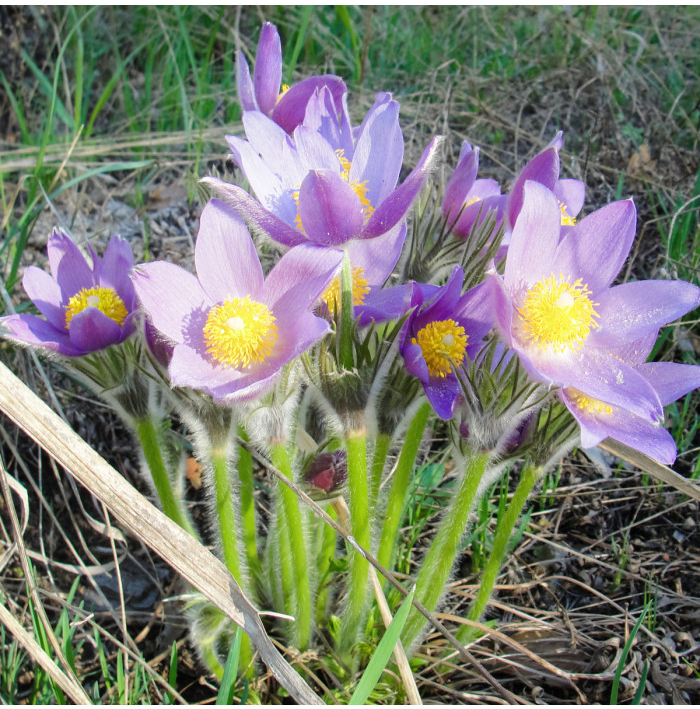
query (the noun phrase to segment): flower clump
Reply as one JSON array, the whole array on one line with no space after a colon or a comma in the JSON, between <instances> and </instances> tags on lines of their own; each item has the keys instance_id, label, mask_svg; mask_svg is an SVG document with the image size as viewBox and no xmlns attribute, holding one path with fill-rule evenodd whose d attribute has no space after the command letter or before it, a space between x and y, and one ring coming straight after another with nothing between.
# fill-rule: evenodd
<instances>
[{"instance_id":1,"label":"flower clump","mask_svg":"<svg viewBox=\"0 0 700 709\"><path fill-rule=\"evenodd\" d=\"M427 191L440 157L441 137L432 138L402 181L404 142L396 99L382 91L359 123L353 125L347 85L336 75L315 76L283 88L281 41L273 24L263 25L252 77L243 52L238 56L237 81L245 136L225 136L230 154L250 189L209 176L201 181L212 197L202 210L194 253L194 274L186 265L157 261L135 265L128 242L113 236L101 260L91 249L89 261L66 233L56 230L48 240L49 274L34 266L26 268L22 286L40 314L10 314L0 319L3 334L10 340L77 362L91 361L90 377L106 391L113 388L114 362L120 361L118 403L130 416L163 509L194 536L201 534L186 513L180 488L182 445L164 433L182 425L192 442L209 494L209 525L218 553L245 592L261 605L297 619L281 629L301 651L313 643L316 623L329 633L339 657L351 668L366 625L370 588L367 557L351 552L345 565L339 563L334 535L320 522L302 513L297 496L284 484L265 486L266 510L255 511L253 456L324 504L360 544L390 567L395 560L397 531L424 433L439 418L457 471L453 495L416 575L416 599L432 612L438 606L474 502L513 459L525 460L521 479L531 488L543 471L576 445L588 449L611 437L663 464L674 463L677 446L663 424L663 408L700 385L700 366L648 360L659 330L700 305L700 287L680 280L618 281L636 235L637 213L631 199L586 209L583 182L561 176L562 133L525 165L507 190L494 179L478 178L480 150L465 140L455 169L441 190ZM212 621L205 602L191 609L193 638L209 668L219 673L226 627ZM415 650L425 621L414 612L404 628L403 645ZM243 643L240 660L252 663L252 649ZM340 622L333 601L344 597Z\"/></svg>"}]
</instances>

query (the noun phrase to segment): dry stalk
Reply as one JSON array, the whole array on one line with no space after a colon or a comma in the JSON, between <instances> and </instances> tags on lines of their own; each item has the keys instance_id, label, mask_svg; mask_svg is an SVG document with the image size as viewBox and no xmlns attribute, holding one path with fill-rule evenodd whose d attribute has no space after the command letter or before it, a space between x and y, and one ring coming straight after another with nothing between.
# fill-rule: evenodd
<instances>
[{"instance_id":1,"label":"dry stalk","mask_svg":"<svg viewBox=\"0 0 700 709\"><path fill-rule=\"evenodd\" d=\"M222 563L204 547L156 508L84 441L31 390L0 363L0 409L105 504L122 524L157 553L248 634L262 659L279 682L299 703L315 705L323 703L282 656L269 638L255 609Z\"/></svg>"}]
</instances>

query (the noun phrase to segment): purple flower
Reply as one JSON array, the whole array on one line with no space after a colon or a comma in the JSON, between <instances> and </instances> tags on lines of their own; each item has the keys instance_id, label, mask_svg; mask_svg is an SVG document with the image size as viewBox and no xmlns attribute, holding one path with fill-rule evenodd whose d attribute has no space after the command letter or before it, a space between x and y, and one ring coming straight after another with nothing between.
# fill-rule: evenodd
<instances>
[{"instance_id":1,"label":"purple flower","mask_svg":"<svg viewBox=\"0 0 700 709\"><path fill-rule=\"evenodd\" d=\"M225 205L213 199L203 210L195 251L196 276L173 264L157 261L135 269L133 279L137 294L153 325L174 345L169 370L172 384L206 390L217 402L228 403L254 398L270 388L282 366L307 349L330 330L328 323L308 312L334 275L343 258L341 251L305 245L289 250L265 278L252 240L240 218Z\"/></svg>"},{"instance_id":2,"label":"purple flower","mask_svg":"<svg viewBox=\"0 0 700 709\"><path fill-rule=\"evenodd\" d=\"M347 91L345 84L340 77L332 75L315 76L310 77L291 87L281 86L282 72L282 55L280 37L274 25L268 22L263 25L259 42L254 71L253 80L243 52L239 51L237 59L237 83L239 96L244 112L253 111L260 111L270 118L287 132L292 132L304 119L307 104L318 88L328 87L337 112L341 110L342 101Z\"/></svg>"},{"instance_id":3,"label":"purple flower","mask_svg":"<svg viewBox=\"0 0 700 709\"><path fill-rule=\"evenodd\" d=\"M515 224L523 206L524 188L527 181L535 181L545 186L555 194L559 205L561 222L563 226L572 226L583 206L585 195L585 186L583 182L573 179L559 179L560 169L560 160L559 153L563 145L562 132L559 132L545 150L541 152L526 164L516 179L509 193L506 209L507 220L512 229Z\"/></svg>"},{"instance_id":4,"label":"purple flower","mask_svg":"<svg viewBox=\"0 0 700 709\"><path fill-rule=\"evenodd\" d=\"M257 200L241 188L213 178L205 178L203 182L214 189L219 197L238 211L251 229L260 231L287 247L310 243L353 250L355 241L385 240L359 248L372 248L376 270L383 276L370 285L381 285L399 259L405 234L404 218L430 171L436 156L438 139L430 142L417 166L400 186L396 187L403 160L403 139L398 120L398 103L387 94L381 94L357 131L350 130L348 122L332 114L328 89L324 87L309 105L307 119L288 136L279 126L259 112L245 113L243 120L248 140L228 136L233 158L243 172Z\"/></svg>"},{"instance_id":5,"label":"purple flower","mask_svg":"<svg viewBox=\"0 0 700 709\"><path fill-rule=\"evenodd\" d=\"M497 229L502 221L507 197L501 194L501 188L494 179L476 179L479 163L479 148L473 148L466 139L463 143L458 164L448 182L442 204L443 215L450 225L454 222L453 233L460 238L467 238L477 222L481 224L490 212L495 212L496 222L494 229Z\"/></svg>"},{"instance_id":6,"label":"purple flower","mask_svg":"<svg viewBox=\"0 0 700 709\"><path fill-rule=\"evenodd\" d=\"M133 312L136 304L135 294L129 276L134 261L129 244L117 236L112 237L101 261L90 247L91 266L68 235L56 229L48 241L47 250L51 275L33 265L27 268L22 281L25 291L45 318L24 314L7 316L0 320L10 332L8 337L20 343L44 348L69 357L81 356L120 343L134 332Z\"/></svg>"},{"instance_id":7,"label":"purple flower","mask_svg":"<svg viewBox=\"0 0 700 709\"><path fill-rule=\"evenodd\" d=\"M555 195L539 183L530 181L525 184L522 210L514 228L503 275L490 271L498 329L504 341L513 348L534 380L561 387L575 389L587 396L627 410L654 423L662 414L661 397L639 370L617 355L620 348L653 336L661 326L679 317L700 303L700 289L682 281L641 281L610 287L628 255L635 233L636 211L632 201L616 202L592 213L572 227L562 226L558 201Z\"/></svg>"},{"instance_id":8,"label":"purple flower","mask_svg":"<svg viewBox=\"0 0 700 709\"><path fill-rule=\"evenodd\" d=\"M489 290L486 284L481 284L462 295L463 271L456 265L447 283L442 287L427 291L420 287L415 287L412 292L412 310L400 334L399 347L408 372L421 380L427 397L439 417L445 419L451 419L461 389L453 368L461 366L467 359L473 359L481 347L483 338L494 325Z\"/></svg>"}]
</instances>

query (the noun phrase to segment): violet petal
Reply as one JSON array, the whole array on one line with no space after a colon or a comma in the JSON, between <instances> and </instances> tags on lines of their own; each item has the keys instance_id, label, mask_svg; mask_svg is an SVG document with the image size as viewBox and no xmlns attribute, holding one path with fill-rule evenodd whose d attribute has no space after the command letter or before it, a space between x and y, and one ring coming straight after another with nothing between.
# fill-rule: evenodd
<instances>
[{"instance_id":1,"label":"violet petal","mask_svg":"<svg viewBox=\"0 0 700 709\"><path fill-rule=\"evenodd\" d=\"M248 64L242 51L239 51L237 55L236 70L238 98L244 111L258 110L258 106L255 97L253 82L251 78Z\"/></svg>"},{"instance_id":2,"label":"violet petal","mask_svg":"<svg viewBox=\"0 0 700 709\"><path fill-rule=\"evenodd\" d=\"M69 332L70 340L76 348L88 352L103 349L120 341L122 333L121 326L96 307L87 307L72 318L69 325Z\"/></svg>"},{"instance_id":3,"label":"violet petal","mask_svg":"<svg viewBox=\"0 0 700 709\"><path fill-rule=\"evenodd\" d=\"M155 328L174 342L184 342L183 335L185 325L191 317L192 313L208 309L211 305L197 278L177 265L161 261L139 265L134 269L132 277L137 295Z\"/></svg>"},{"instance_id":4,"label":"violet petal","mask_svg":"<svg viewBox=\"0 0 700 709\"><path fill-rule=\"evenodd\" d=\"M506 262L504 281L508 289L534 285L544 276L549 276L553 270L554 258L559 241L561 222L561 214L556 198L551 191L537 182L529 181L524 185L523 193L522 209L513 229Z\"/></svg>"},{"instance_id":5,"label":"violet petal","mask_svg":"<svg viewBox=\"0 0 700 709\"><path fill-rule=\"evenodd\" d=\"M327 85L339 110L341 106L341 97L347 90L346 85L339 76L330 75L312 76L292 86L279 100L273 110L272 119L286 131L290 133L303 122L308 101L317 89Z\"/></svg>"},{"instance_id":6,"label":"violet petal","mask_svg":"<svg viewBox=\"0 0 700 709\"><path fill-rule=\"evenodd\" d=\"M557 251L557 267L564 273L582 277L583 281L594 294L610 285L622 267L634 240L636 224L636 209L631 199L610 204L588 215L566 233Z\"/></svg>"},{"instance_id":7,"label":"violet petal","mask_svg":"<svg viewBox=\"0 0 700 709\"><path fill-rule=\"evenodd\" d=\"M700 387L700 366L669 362L653 362L641 364L638 368L639 373L651 384L659 396L662 406L666 406L682 397L687 393Z\"/></svg>"},{"instance_id":8,"label":"violet petal","mask_svg":"<svg viewBox=\"0 0 700 709\"><path fill-rule=\"evenodd\" d=\"M434 137L426 148L419 162L403 183L386 198L376 209L366 224L362 234L362 238L371 238L381 235L393 227L405 216L433 167L441 140L441 137Z\"/></svg>"},{"instance_id":9,"label":"violet petal","mask_svg":"<svg viewBox=\"0 0 700 709\"><path fill-rule=\"evenodd\" d=\"M343 252L339 250L324 248L313 245L301 245L285 253L269 274L264 284L260 299L273 310L278 320L294 322L318 300L320 296L335 276L343 260Z\"/></svg>"},{"instance_id":10,"label":"violet petal","mask_svg":"<svg viewBox=\"0 0 700 709\"><path fill-rule=\"evenodd\" d=\"M243 221L231 207L217 200L213 200L205 206L200 218L200 225L195 248L195 266L200 283L212 302L220 303L230 298L241 298L249 295L256 299L263 286L263 273L255 247Z\"/></svg>"},{"instance_id":11,"label":"violet petal","mask_svg":"<svg viewBox=\"0 0 700 709\"><path fill-rule=\"evenodd\" d=\"M299 193L299 212L303 228L309 240L316 243L329 246L342 245L351 239L359 236L364 222L363 208L359 198L351 186L336 173L328 170L312 170L303 181Z\"/></svg>"},{"instance_id":12,"label":"violet petal","mask_svg":"<svg viewBox=\"0 0 700 709\"><path fill-rule=\"evenodd\" d=\"M303 234L266 209L256 200L240 187L223 182L217 178L208 177L202 179L201 182L211 188L221 200L235 209L241 216L250 230L257 233L261 233L286 246L293 246L307 242Z\"/></svg>"},{"instance_id":13,"label":"violet petal","mask_svg":"<svg viewBox=\"0 0 700 709\"><path fill-rule=\"evenodd\" d=\"M26 345L41 347L65 356L80 356L86 354L86 351L78 348L72 343L66 331L61 331L45 320L36 316L27 314L20 314L0 318L0 322L13 334L5 336Z\"/></svg>"},{"instance_id":14,"label":"violet petal","mask_svg":"<svg viewBox=\"0 0 700 709\"><path fill-rule=\"evenodd\" d=\"M591 332L587 342L592 346L599 347L614 347L620 343L635 341L664 325L677 319L700 304L700 288L683 281L648 280L626 283L609 289L596 296L598 303L596 310L600 314L599 327Z\"/></svg>"},{"instance_id":15,"label":"violet petal","mask_svg":"<svg viewBox=\"0 0 700 709\"><path fill-rule=\"evenodd\" d=\"M272 23L265 22L262 28L256 56L254 71L254 82L255 94L259 108L264 113L270 115L278 100L282 76L282 54L280 38L276 28Z\"/></svg>"},{"instance_id":16,"label":"violet petal","mask_svg":"<svg viewBox=\"0 0 700 709\"><path fill-rule=\"evenodd\" d=\"M66 315L66 310L62 300L61 290L56 281L46 272L34 266L30 266L26 269L22 280L22 284L26 293L40 311L54 327L60 330L65 329Z\"/></svg>"}]
</instances>

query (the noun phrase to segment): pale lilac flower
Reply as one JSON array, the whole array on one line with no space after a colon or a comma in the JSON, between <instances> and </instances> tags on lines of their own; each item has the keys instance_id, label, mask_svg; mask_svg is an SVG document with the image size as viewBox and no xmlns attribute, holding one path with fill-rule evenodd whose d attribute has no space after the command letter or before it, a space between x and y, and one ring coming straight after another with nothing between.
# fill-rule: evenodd
<instances>
[{"instance_id":1,"label":"pale lilac flower","mask_svg":"<svg viewBox=\"0 0 700 709\"><path fill-rule=\"evenodd\" d=\"M237 210L251 229L259 231L287 247L308 243L347 249L350 254L354 242L384 239L361 248L372 248L378 271L389 275L400 255L405 235L405 216L428 175L436 157L438 139L432 140L416 167L401 185L396 187L403 160L403 139L398 120L398 103L387 94L380 94L358 130L352 131L343 119L338 120L331 114L329 89L323 88L309 106L308 119L288 136L279 126L259 112L247 112L243 119L248 141L229 135L232 156L243 172L257 200L240 187L210 177L202 181L215 190L218 196ZM382 279L369 285L381 285Z\"/></svg>"},{"instance_id":2,"label":"pale lilac flower","mask_svg":"<svg viewBox=\"0 0 700 709\"><path fill-rule=\"evenodd\" d=\"M700 303L700 289L682 281L639 281L611 287L629 252L635 234L636 211L632 201L616 202L592 213L572 227L562 227L558 200L554 194L537 182L527 182L524 188L523 206L513 231L503 277L491 269L489 276L493 288L497 325L503 340L514 349L529 373L535 380L566 389L575 389L589 397L626 410L653 422L662 416L662 406L659 394L639 369L618 356L619 349L655 334L659 327L683 315Z\"/></svg>"},{"instance_id":3,"label":"pale lilac flower","mask_svg":"<svg viewBox=\"0 0 700 709\"><path fill-rule=\"evenodd\" d=\"M412 292L412 309L399 337L399 346L407 371L421 380L427 397L439 417L445 419L452 417L461 389L454 369L473 359L483 345L482 341L493 325L493 314L488 286L482 283L462 295L463 271L456 265L446 284L434 290L415 287Z\"/></svg>"},{"instance_id":4,"label":"pale lilac flower","mask_svg":"<svg viewBox=\"0 0 700 709\"><path fill-rule=\"evenodd\" d=\"M473 148L469 142L464 140L458 163L447 184L442 203L443 216L452 227L453 233L460 238L466 238L470 235L475 224L480 224L491 214L495 213L494 231L498 228L503 219L507 196L501 194L500 185L493 179L477 179L479 163L479 147Z\"/></svg>"},{"instance_id":5,"label":"pale lilac flower","mask_svg":"<svg viewBox=\"0 0 700 709\"><path fill-rule=\"evenodd\" d=\"M282 366L306 350L329 331L329 323L309 312L338 269L343 257L340 251L307 245L294 248L285 254L265 279L252 239L240 218L226 205L214 200L203 209L195 251L196 277L175 264L156 262L143 265L134 271L133 279L137 294L153 326L174 345L168 370L172 383L206 391L218 402L229 403L253 398L270 389Z\"/></svg>"},{"instance_id":6,"label":"pale lilac flower","mask_svg":"<svg viewBox=\"0 0 700 709\"><path fill-rule=\"evenodd\" d=\"M288 132L292 132L304 119L307 104L317 90L323 87L328 88L337 112L341 110L342 101L347 91L345 84L340 77L333 75L326 75L310 77L290 87L282 86L282 55L280 37L274 25L266 21L262 28L252 80L248 65L243 52L239 51L237 59L237 82L239 98L244 111L260 111Z\"/></svg>"},{"instance_id":7,"label":"pale lilac flower","mask_svg":"<svg viewBox=\"0 0 700 709\"><path fill-rule=\"evenodd\" d=\"M92 264L88 262L69 236L55 229L48 241L47 250L51 275L34 266L27 267L22 281L25 291L45 318L28 314L10 315L0 320L9 331L8 338L23 344L44 348L69 357L81 356L122 342L134 332L135 294L129 275L134 262L129 243L116 236L110 239L102 260L90 249Z\"/></svg>"}]
</instances>

